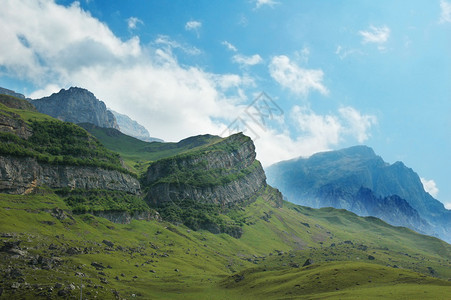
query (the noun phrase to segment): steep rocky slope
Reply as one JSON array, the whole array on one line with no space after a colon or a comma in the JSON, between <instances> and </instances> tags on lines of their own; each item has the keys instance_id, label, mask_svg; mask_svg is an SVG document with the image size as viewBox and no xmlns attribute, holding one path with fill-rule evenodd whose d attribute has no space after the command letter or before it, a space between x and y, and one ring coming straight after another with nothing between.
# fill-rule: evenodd
<instances>
[{"instance_id":1,"label":"steep rocky slope","mask_svg":"<svg viewBox=\"0 0 451 300\"><path fill-rule=\"evenodd\" d=\"M162 205L168 202L184 199L224 206L247 201L256 197L266 186L266 177L261 165L256 159L255 146L250 138L241 134L236 134L197 150L167 158L152 163L148 169L145 183L149 188L146 199L154 205Z\"/></svg>"},{"instance_id":2,"label":"steep rocky slope","mask_svg":"<svg viewBox=\"0 0 451 300\"><path fill-rule=\"evenodd\" d=\"M105 103L99 100L89 91L85 89L76 87L72 87L67 90L62 89L57 93L55 93L50 96L30 101L36 107L39 112L49 115L60 120L77 124L86 122L94 124L101 127L107 127L119 129L116 119L113 114L106 107Z\"/></svg>"},{"instance_id":3,"label":"steep rocky slope","mask_svg":"<svg viewBox=\"0 0 451 300\"><path fill-rule=\"evenodd\" d=\"M401 162L390 164L384 162L382 158L376 155L371 148L364 146L357 146L342 150L320 153L314 155L307 159L300 158L279 163L266 169L269 183L280 189L287 199L296 203L313 207L322 207L329 206L347 209L361 215L373 215L393 224L405 226L426 234L436 234L447 241L451 241L451 212L445 209L442 203L435 199L425 191L418 175L411 169L407 167ZM359 193L362 187L370 190L372 193ZM399 212L394 216L393 211ZM395 194L399 199L393 198Z\"/></svg>"},{"instance_id":4,"label":"steep rocky slope","mask_svg":"<svg viewBox=\"0 0 451 300\"><path fill-rule=\"evenodd\" d=\"M137 179L127 174L114 170L109 170L97 167L84 166L56 165L41 163L34 158L26 157L0 156L0 193L23 194L31 193L36 187L45 186L55 189L59 188L82 189L98 189L123 191L137 195L140 191L140 185Z\"/></svg>"}]
</instances>

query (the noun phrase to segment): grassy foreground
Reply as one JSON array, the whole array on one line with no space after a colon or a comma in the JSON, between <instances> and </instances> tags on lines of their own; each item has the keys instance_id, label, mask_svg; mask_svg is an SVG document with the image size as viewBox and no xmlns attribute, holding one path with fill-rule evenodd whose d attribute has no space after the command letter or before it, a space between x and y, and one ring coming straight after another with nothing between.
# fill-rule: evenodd
<instances>
[{"instance_id":1,"label":"grassy foreground","mask_svg":"<svg viewBox=\"0 0 451 300\"><path fill-rule=\"evenodd\" d=\"M338 298L343 299L363 298L412 299L446 299L451 293L451 246L441 240L420 235L404 228L396 228L374 218L362 218L343 210L327 209L316 210L285 203L280 209L267 202L265 194L242 211L245 221L242 238L237 239L225 234L215 235L203 230L193 231L184 226L155 221L133 221L129 224L116 224L88 214L73 215L63 200L51 192L33 195L12 195L0 194L0 235L1 243L0 260L2 297L14 299L58 298L79 299L81 293L84 299L289 299L297 298L316 299ZM303 267L308 258L314 263Z\"/></svg>"}]
</instances>

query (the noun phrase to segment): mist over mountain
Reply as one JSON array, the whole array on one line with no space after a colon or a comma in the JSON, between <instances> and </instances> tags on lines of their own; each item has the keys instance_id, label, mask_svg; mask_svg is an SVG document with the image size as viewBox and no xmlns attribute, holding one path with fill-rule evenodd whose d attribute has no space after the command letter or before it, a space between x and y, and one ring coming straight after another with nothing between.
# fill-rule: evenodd
<instances>
[{"instance_id":1,"label":"mist over mountain","mask_svg":"<svg viewBox=\"0 0 451 300\"><path fill-rule=\"evenodd\" d=\"M115 117L120 128L121 132L128 135L139 139L143 141L150 142L155 141L162 142L163 140L157 138L151 137L147 129L136 121L124 114L119 113L110 109Z\"/></svg>"},{"instance_id":2,"label":"mist over mountain","mask_svg":"<svg viewBox=\"0 0 451 300\"><path fill-rule=\"evenodd\" d=\"M451 221L451 212L445 209L443 204L426 192L417 173L400 162L388 164L370 148L366 146L356 146L341 150L319 153L307 158L299 158L278 163L267 168L268 183L280 189L287 199L295 203L317 208L328 206L347 209L360 215L370 215L378 217L392 224L405 226L420 232L437 235L446 241L451 241L451 233L449 228Z\"/></svg>"}]
</instances>

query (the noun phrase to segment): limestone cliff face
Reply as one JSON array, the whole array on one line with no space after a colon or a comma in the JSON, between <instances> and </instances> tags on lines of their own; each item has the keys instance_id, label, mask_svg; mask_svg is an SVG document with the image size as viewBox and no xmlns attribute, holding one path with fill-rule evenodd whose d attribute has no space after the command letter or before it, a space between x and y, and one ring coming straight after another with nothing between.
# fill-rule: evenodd
<instances>
[{"instance_id":1,"label":"limestone cliff face","mask_svg":"<svg viewBox=\"0 0 451 300\"><path fill-rule=\"evenodd\" d=\"M77 124L80 123L91 123L100 127L119 129L116 119L111 111L107 110L105 103L99 100L88 90L76 87L72 87L67 90L62 89L61 91L50 96L35 100L31 102L39 112L52 116L61 120Z\"/></svg>"},{"instance_id":2,"label":"limestone cliff face","mask_svg":"<svg viewBox=\"0 0 451 300\"><path fill-rule=\"evenodd\" d=\"M237 134L199 150L154 162L148 169L145 184L149 187L146 199L154 205L163 205L168 202L173 201L193 200L205 203L217 204L223 206L255 199L266 186L266 176L260 163L256 159L255 147L251 139L241 134Z\"/></svg>"},{"instance_id":3,"label":"limestone cliff face","mask_svg":"<svg viewBox=\"0 0 451 300\"><path fill-rule=\"evenodd\" d=\"M40 164L33 158L26 158L7 156L0 156L0 193L21 194L26 194L32 192L37 186L47 186L51 188L62 188L67 187L71 188L94 189L101 189L125 191L129 193L136 194L140 193L140 185L137 179L131 176L115 170L107 170L95 167L58 165Z\"/></svg>"}]
</instances>

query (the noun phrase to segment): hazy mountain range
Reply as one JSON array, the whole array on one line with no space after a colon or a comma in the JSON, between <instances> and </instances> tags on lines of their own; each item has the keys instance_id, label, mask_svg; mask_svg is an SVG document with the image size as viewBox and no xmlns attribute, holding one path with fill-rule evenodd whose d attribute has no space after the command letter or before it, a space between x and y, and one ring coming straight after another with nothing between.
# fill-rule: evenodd
<instances>
[{"instance_id":1,"label":"hazy mountain range","mask_svg":"<svg viewBox=\"0 0 451 300\"><path fill-rule=\"evenodd\" d=\"M437 235L446 240L451 242L451 211L447 210L441 202L435 199L425 191L418 174L400 162L388 164L370 148L365 146L356 146L350 148L316 154L308 158L299 158L278 163L267 168L268 182L281 190L285 197L291 202L316 208L327 207L343 208L364 216L369 215L378 217L394 225L405 226L420 232Z\"/></svg>"}]
</instances>

